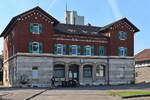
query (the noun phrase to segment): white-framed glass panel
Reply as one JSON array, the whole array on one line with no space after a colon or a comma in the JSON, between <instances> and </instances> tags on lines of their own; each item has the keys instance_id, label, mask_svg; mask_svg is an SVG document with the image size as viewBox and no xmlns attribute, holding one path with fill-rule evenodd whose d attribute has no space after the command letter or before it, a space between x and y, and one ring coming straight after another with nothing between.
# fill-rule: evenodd
<instances>
[{"instance_id":1,"label":"white-framed glass panel","mask_svg":"<svg viewBox=\"0 0 150 100\"><path fill-rule=\"evenodd\" d=\"M96 70L96 76L103 77L105 76L105 66L103 65L97 65Z\"/></svg>"},{"instance_id":2,"label":"white-framed glass panel","mask_svg":"<svg viewBox=\"0 0 150 100\"><path fill-rule=\"evenodd\" d=\"M126 55L125 48L124 47L120 47L120 56L125 56Z\"/></svg>"},{"instance_id":3,"label":"white-framed glass panel","mask_svg":"<svg viewBox=\"0 0 150 100\"><path fill-rule=\"evenodd\" d=\"M78 53L78 49L77 45L72 45L72 55L77 55Z\"/></svg>"},{"instance_id":4,"label":"white-framed glass panel","mask_svg":"<svg viewBox=\"0 0 150 100\"><path fill-rule=\"evenodd\" d=\"M32 70L32 79L38 79L38 67L33 67Z\"/></svg>"},{"instance_id":5,"label":"white-framed glass panel","mask_svg":"<svg viewBox=\"0 0 150 100\"><path fill-rule=\"evenodd\" d=\"M127 33L122 31L119 31L118 34L120 40L126 40L127 38Z\"/></svg>"},{"instance_id":6,"label":"white-framed glass panel","mask_svg":"<svg viewBox=\"0 0 150 100\"><path fill-rule=\"evenodd\" d=\"M40 33L39 30L39 24L33 24L33 33Z\"/></svg>"},{"instance_id":7,"label":"white-framed glass panel","mask_svg":"<svg viewBox=\"0 0 150 100\"><path fill-rule=\"evenodd\" d=\"M59 78L64 78L65 76L65 66L63 65L57 64L59 65L55 65L54 68L54 77Z\"/></svg>"},{"instance_id":8,"label":"white-framed glass panel","mask_svg":"<svg viewBox=\"0 0 150 100\"><path fill-rule=\"evenodd\" d=\"M57 55L63 55L63 45L61 44L57 44Z\"/></svg>"},{"instance_id":9,"label":"white-framed glass panel","mask_svg":"<svg viewBox=\"0 0 150 100\"><path fill-rule=\"evenodd\" d=\"M86 46L86 56L91 56L91 46Z\"/></svg>"},{"instance_id":10,"label":"white-framed glass panel","mask_svg":"<svg viewBox=\"0 0 150 100\"><path fill-rule=\"evenodd\" d=\"M39 42L32 42L32 53L39 53Z\"/></svg>"}]
</instances>

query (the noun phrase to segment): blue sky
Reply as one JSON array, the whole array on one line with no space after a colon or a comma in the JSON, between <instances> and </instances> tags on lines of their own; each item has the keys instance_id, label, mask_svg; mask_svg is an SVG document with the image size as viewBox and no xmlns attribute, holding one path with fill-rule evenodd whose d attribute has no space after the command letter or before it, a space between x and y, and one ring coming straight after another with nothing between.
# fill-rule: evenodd
<instances>
[{"instance_id":1,"label":"blue sky","mask_svg":"<svg viewBox=\"0 0 150 100\"><path fill-rule=\"evenodd\" d=\"M119 19L124 17L128 18L131 22L137 26L140 30L141 31L136 34L135 35L135 54L143 50L143 49L150 48L150 44L149 46L150 41L149 36L150 38L150 20L149 22L150 14L150 10L149 12L150 6L150 0L67 0L68 4L68 10L75 10L77 11L79 15L85 16L85 22L97 26L103 26ZM0 7L0 33L2 32L13 16L15 16L38 5L39 6L50 14L61 22L64 22L64 13L66 6L66 0L1 0ZM3 49L3 38L0 38L0 51L4 50Z\"/></svg>"}]
</instances>

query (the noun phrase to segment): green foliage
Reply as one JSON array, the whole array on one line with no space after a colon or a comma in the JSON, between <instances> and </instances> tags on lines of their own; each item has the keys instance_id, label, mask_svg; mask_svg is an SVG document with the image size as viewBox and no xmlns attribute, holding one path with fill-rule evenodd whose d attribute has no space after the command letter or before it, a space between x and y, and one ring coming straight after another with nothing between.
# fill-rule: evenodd
<instances>
[{"instance_id":1,"label":"green foliage","mask_svg":"<svg viewBox=\"0 0 150 100\"><path fill-rule=\"evenodd\" d=\"M116 92L113 91L109 91L108 93L113 96L119 96L123 97L126 96L130 96L143 95L150 95L150 91L124 91L118 92L114 91Z\"/></svg>"}]
</instances>

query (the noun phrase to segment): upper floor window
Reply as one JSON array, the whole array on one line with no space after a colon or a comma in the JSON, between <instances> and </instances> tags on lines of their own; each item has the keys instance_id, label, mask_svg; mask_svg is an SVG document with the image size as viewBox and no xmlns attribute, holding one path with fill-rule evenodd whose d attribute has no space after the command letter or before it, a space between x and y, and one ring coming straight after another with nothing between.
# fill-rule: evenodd
<instances>
[{"instance_id":1,"label":"upper floor window","mask_svg":"<svg viewBox=\"0 0 150 100\"><path fill-rule=\"evenodd\" d=\"M39 53L39 43L37 42L33 42L32 45L32 53Z\"/></svg>"},{"instance_id":2,"label":"upper floor window","mask_svg":"<svg viewBox=\"0 0 150 100\"><path fill-rule=\"evenodd\" d=\"M59 55L65 55L66 53L66 45L64 44L54 44L54 54Z\"/></svg>"},{"instance_id":3,"label":"upper floor window","mask_svg":"<svg viewBox=\"0 0 150 100\"><path fill-rule=\"evenodd\" d=\"M126 47L119 47L118 50L118 55L121 56L127 56L128 55L128 51Z\"/></svg>"},{"instance_id":4,"label":"upper floor window","mask_svg":"<svg viewBox=\"0 0 150 100\"><path fill-rule=\"evenodd\" d=\"M104 46L100 46L99 49L99 54L100 56L104 56L105 53Z\"/></svg>"},{"instance_id":5,"label":"upper floor window","mask_svg":"<svg viewBox=\"0 0 150 100\"><path fill-rule=\"evenodd\" d=\"M77 55L77 45L72 45L72 55Z\"/></svg>"},{"instance_id":6,"label":"upper floor window","mask_svg":"<svg viewBox=\"0 0 150 100\"><path fill-rule=\"evenodd\" d=\"M94 53L94 47L92 46L87 45L89 46L84 46L84 55L89 56L93 55L92 56L95 54Z\"/></svg>"},{"instance_id":7,"label":"upper floor window","mask_svg":"<svg viewBox=\"0 0 150 100\"><path fill-rule=\"evenodd\" d=\"M127 38L127 33L122 31L119 31L118 34L118 38L121 40L126 40Z\"/></svg>"},{"instance_id":8,"label":"upper floor window","mask_svg":"<svg viewBox=\"0 0 150 100\"><path fill-rule=\"evenodd\" d=\"M29 52L32 53L42 53L43 51L43 44L40 42L29 42Z\"/></svg>"},{"instance_id":9,"label":"upper floor window","mask_svg":"<svg viewBox=\"0 0 150 100\"><path fill-rule=\"evenodd\" d=\"M72 55L76 55L74 56L79 55L80 55L80 45L70 45L70 46L69 54Z\"/></svg>"},{"instance_id":10,"label":"upper floor window","mask_svg":"<svg viewBox=\"0 0 150 100\"><path fill-rule=\"evenodd\" d=\"M42 32L42 24L33 23L35 24L31 23L30 24L30 32L35 33L33 34L38 34Z\"/></svg>"}]
</instances>

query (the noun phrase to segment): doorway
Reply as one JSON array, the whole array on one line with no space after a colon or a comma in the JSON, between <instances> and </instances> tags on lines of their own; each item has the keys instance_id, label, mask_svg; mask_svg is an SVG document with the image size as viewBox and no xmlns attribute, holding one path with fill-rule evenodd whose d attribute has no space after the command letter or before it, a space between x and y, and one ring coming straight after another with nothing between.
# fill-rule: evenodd
<instances>
[{"instance_id":1,"label":"doorway","mask_svg":"<svg viewBox=\"0 0 150 100\"><path fill-rule=\"evenodd\" d=\"M69 66L69 68L68 75L70 76L68 76L69 80L73 80L78 82L79 80L79 65L73 64Z\"/></svg>"}]
</instances>

